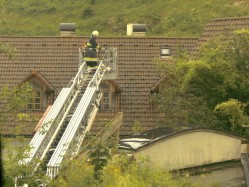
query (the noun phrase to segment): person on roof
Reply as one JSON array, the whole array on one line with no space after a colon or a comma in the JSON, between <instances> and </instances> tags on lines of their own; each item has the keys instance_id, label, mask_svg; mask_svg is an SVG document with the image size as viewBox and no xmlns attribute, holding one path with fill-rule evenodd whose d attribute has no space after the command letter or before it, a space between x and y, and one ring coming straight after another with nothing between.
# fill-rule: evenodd
<instances>
[{"instance_id":1,"label":"person on roof","mask_svg":"<svg viewBox=\"0 0 249 187\"><path fill-rule=\"evenodd\" d=\"M91 34L91 35L88 42L87 42L85 46L85 50L84 61L86 61L87 66L93 67L97 66L97 50L100 50L101 48L97 42L98 41L96 41L99 35L99 32L97 31L93 31Z\"/></svg>"}]
</instances>

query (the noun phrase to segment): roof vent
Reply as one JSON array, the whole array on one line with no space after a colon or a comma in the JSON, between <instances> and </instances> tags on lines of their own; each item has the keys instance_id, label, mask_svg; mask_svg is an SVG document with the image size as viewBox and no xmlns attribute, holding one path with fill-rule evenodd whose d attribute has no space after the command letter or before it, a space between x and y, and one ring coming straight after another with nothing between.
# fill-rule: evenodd
<instances>
[{"instance_id":1,"label":"roof vent","mask_svg":"<svg viewBox=\"0 0 249 187\"><path fill-rule=\"evenodd\" d=\"M146 24L130 23L128 24L127 25L127 36L145 36L146 30Z\"/></svg>"},{"instance_id":2,"label":"roof vent","mask_svg":"<svg viewBox=\"0 0 249 187\"><path fill-rule=\"evenodd\" d=\"M60 35L63 36L71 36L75 34L76 28L76 24L74 23L60 23Z\"/></svg>"}]
</instances>

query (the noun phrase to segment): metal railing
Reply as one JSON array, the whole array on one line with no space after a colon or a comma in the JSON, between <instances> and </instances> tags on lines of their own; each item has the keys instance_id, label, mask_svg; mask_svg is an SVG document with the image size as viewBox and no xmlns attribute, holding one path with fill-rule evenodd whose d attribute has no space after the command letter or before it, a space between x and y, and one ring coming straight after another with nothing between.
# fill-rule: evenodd
<instances>
[{"instance_id":1,"label":"metal railing","mask_svg":"<svg viewBox=\"0 0 249 187\"><path fill-rule=\"evenodd\" d=\"M52 156L47 165L47 175L53 178L56 176L59 170L61 163L66 156L70 159L74 157L77 153L86 133L86 132L90 130L89 125L92 125L88 121L92 120L95 116L91 115L92 112L98 108L96 104L100 99L102 94L99 91L99 85L107 69L102 63L101 61L92 79L89 83L84 94L83 95L68 125L65 130L65 131L60 140Z\"/></svg>"},{"instance_id":2,"label":"metal railing","mask_svg":"<svg viewBox=\"0 0 249 187\"><path fill-rule=\"evenodd\" d=\"M104 75L103 80L111 80L116 79L118 75L117 72L117 63L118 57L117 48L111 47L113 48L108 48L104 50L104 54L99 56L102 56L102 60L101 60L105 66L109 68L109 71L105 73L105 77ZM83 52L80 48L79 51L79 67L83 62L83 58L82 54Z\"/></svg>"},{"instance_id":3,"label":"metal railing","mask_svg":"<svg viewBox=\"0 0 249 187\"><path fill-rule=\"evenodd\" d=\"M106 50L103 57L103 62L105 65L105 66L109 68L109 69L108 73L107 71L104 77L103 76L103 80L105 80L116 79L118 75L117 66L117 61L118 57L117 50L116 48L110 48Z\"/></svg>"},{"instance_id":4,"label":"metal railing","mask_svg":"<svg viewBox=\"0 0 249 187\"><path fill-rule=\"evenodd\" d=\"M51 109L45 118L41 126L41 127L36 133L32 139L30 143L29 157L24 160L23 159L24 163L26 163L30 162L35 159L39 159L42 160L48 148L52 142L55 132L57 132L61 125L63 120L66 116L75 98L75 95L78 90L79 85L85 80L83 79L85 72L87 68L86 63L84 63L80 66L79 70L74 78L70 83L68 88L63 88L54 103Z\"/></svg>"},{"instance_id":5,"label":"metal railing","mask_svg":"<svg viewBox=\"0 0 249 187\"><path fill-rule=\"evenodd\" d=\"M50 160L48 164L47 173L51 178L55 177L59 170L60 164L68 149L69 150L73 150L68 153L70 158L76 155L87 131L89 130L98 109L95 103L99 103L102 95L99 91L99 85L106 72L112 72L116 73L117 50L114 48L106 50L102 60L99 65L94 75L81 99L79 104L76 109ZM70 82L67 88L63 88L54 103L51 109L45 118L40 129L36 133L30 143L29 157L21 162L28 163L35 159L43 159L62 125L71 107L75 101L76 97L79 92L80 87L87 77L86 72L87 68L86 63L82 61L82 54L79 48L79 69L75 77Z\"/></svg>"},{"instance_id":6,"label":"metal railing","mask_svg":"<svg viewBox=\"0 0 249 187\"><path fill-rule=\"evenodd\" d=\"M60 120L60 118L59 114L62 114L65 109L65 104L70 92L70 88L63 88L60 93L56 100L51 109L45 118L42 124L40 129L38 130L32 139L30 143L29 157L24 160L23 159L24 163L32 162L31 161L36 158L40 159L40 157L42 153L47 145L47 140L52 136L54 129L57 125Z\"/></svg>"}]
</instances>

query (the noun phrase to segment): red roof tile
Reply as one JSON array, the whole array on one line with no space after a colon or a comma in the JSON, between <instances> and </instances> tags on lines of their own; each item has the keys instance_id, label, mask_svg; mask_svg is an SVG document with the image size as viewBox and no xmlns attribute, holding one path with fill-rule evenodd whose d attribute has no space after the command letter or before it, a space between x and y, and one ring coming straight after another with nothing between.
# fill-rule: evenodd
<instances>
[{"instance_id":1,"label":"red roof tile","mask_svg":"<svg viewBox=\"0 0 249 187\"><path fill-rule=\"evenodd\" d=\"M121 91L121 110L124 114L124 121L121 130L121 135L130 134L135 120L139 121L144 130L148 130L155 127L157 121L161 119L162 114L155 110L150 101L150 89L158 82L160 78L152 62L154 58L160 57L160 47L167 45L171 47L173 56L176 54L178 49L182 48L189 53L197 51L199 46L204 42L215 36L226 33L231 31L245 28L249 28L249 17L243 17L241 18L233 18L215 19L210 21L200 39L194 38L171 38L149 37L100 37L98 40L99 44L106 48L115 46L118 50L118 79L114 80L115 84ZM0 36L0 42L7 42L11 44L17 49L15 58L11 59L1 53L0 58L0 86L7 84L13 87L33 71L39 72L51 85L55 90L57 95L62 88L66 86L75 75L78 69L78 48L89 39L85 37L28 37ZM104 115L100 113L95 121L98 122L100 117ZM195 48L197 41L198 43L197 48Z\"/></svg>"},{"instance_id":2,"label":"red roof tile","mask_svg":"<svg viewBox=\"0 0 249 187\"><path fill-rule=\"evenodd\" d=\"M131 132L132 126L135 120L139 121L144 129L149 129L154 127L158 112L154 112L150 102L150 88L158 81L159 77L152 62L153 58L160 57L160 47L164 45L169 45L172 49L172 54L175 55L180 46L190 53L194 46L197 40L196 38L176 38L142 37L100 37L98 40L99 44L106 48L115 46L118 50L118 79L113 82L121 89L121 109L124 113L124 123L121 130L121 134L127 134ZM0 42L8 42L16 48L16 57L12 59L7 59L9 58L1 53L0 58L1 63L0 70L0 86L6 84L13 86L17 84L33 71L39 72L51 85L55 90L57 95L62 88L68 85L69 81L74 77L78 69L78 51L84 41L88 41L86 37L27 37L1 36Z\"/></svg>"},{"instance_id":3,"label":"red roof tile","mask_svg":"<svg viewBox=\"0 0 249 187\"><path fill-rule=\"evenodd\" d=\"M228 34L233 31L238 30L245 29L249 29L249 17L237 17L233 18L222 18L210 20L205 28L205 29L201 37L200 38L195 50L193 51L197 52L199 48L202 44L203 43L211 39L220 35L223 35Z\"/></svg>"}]
</instances>

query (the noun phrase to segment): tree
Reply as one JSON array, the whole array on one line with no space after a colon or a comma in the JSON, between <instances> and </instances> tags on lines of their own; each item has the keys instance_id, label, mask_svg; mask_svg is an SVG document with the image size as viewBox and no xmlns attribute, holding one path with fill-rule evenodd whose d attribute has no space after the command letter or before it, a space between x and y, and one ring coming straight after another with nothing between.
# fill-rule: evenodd
<instances>
[{"instance_id":1,"label":"tree","mask_svg":"<svg viewBox=\"0 0 249 187\"><path fill-rule=\"evenodd\" d=\"M32 186L38 186L41 180L46 183L47 179L43 171L38 167L34 172L34 167L41 161L37 160L27 164L22 163L22 160L28 157L27 150L31 148L29 146L10 148L12 147L7 147L11 141L18 139L20 143L24 139L19 135L22 130L26 128L26 124L33 123L33 116L25 113L25 109L29 100L34 98L34 93L32 87L29 83L22 84L24 85L16 86L11 88L5 85L1 88L0 93L0 124L1 128L5 133L8 129L9 134L16 134L16 136L11 138L1 138L1 153L4 149L4 151L2 155L3 159L1 159L2 163L2 170L3 186L14 186L15 183L22 185L26 183L30 184ZM13 128L13 124L17 123L16 128Z\"/></svg>"},{"instance_id":2,"label":"tree","mask_svg":"<svg viewBox=\"0 0 249 187\"><path fill-rule=\"evenodd\" d=\"M185 55L184 55L175 61L166 62L160 60L155 62L160 70L163 78L162 79L159 93L154 93L152 96L152 101L158 108L161 111L165 114L165 118L161 125L168 125L177 127L177 125L181 124L188 125L190 124L196 126L208 126L213 123L214 123L216 119L214 115L208 107L207 102L203 98L196 95L188 91L184 86L185 82L185 78L190 68L188 66L191 66L192 66L192 61L188 61ZM187 67L186 62L190 62Z\"/></svg>"},{"instance_id":3,"label":"tree","mask_svg":"<svg viewBox=\"0 0 249 187\"><path fill-rule=\"evenodd\" d=\"M92 166L93 164L94 173L94 177L98 182L102 182L101 175L102 177L102 171L104 167L108 164L109 159L111 159L111 145L108 146L105 142L101 141L101 139L97 139L91 143L89 147L89 151L88 154L91 161Z\"/></svg>"},{"instance_id":4,"label":"tree","mask_svg":"<svg viewBox=\"0 0 249 187\"><path fill-rule=\"evenodd\" d=\"M7 130L13 134L20 134L21 130L27 128L25 127L36 120L35 116L26 113L25 111L27 104L35 95L33 91L32 87L30 83L26 83L20 86L16 86L11 88L6 85L3 86L0 91L0 120L1 130L3 131ZM4 127L5 129L2 128Z\"/></svg>"},{"instance_id":5,"label":"tree","mask_svg":"<svg viewBox=\"0 0 249 187\"><path fill-rule=\"evenodd\" d=\"M49 179L41 169L39 166L34 169L36 165L40 163L40 161L39 160L33 161L29 163L22 163L21 161L26 158L28 157L26 150L29 149L28 146L24 146L26 147L15 148L15 150L8 150L8 154L7 152L3 161L3 181L2 185L5 187L14 186L15 184L18 186L24 186L22 185L27 184L30 186L38 187L40 183L41 184L45 184L48 183Z\"/></svg>"},{"instance_id":6,"label":"tree","mask_svg":"<svg viewBox=\"0 0 249 187\"><path fill-rule=\"evenodd\" d=\"M247 126L249 123L249 116L245 115L245 107L248 105L242 103L237 100L233 99L229 99L229 100L220 104L216 105L214 111L220 120L221 121L220 123L223 127L223 129L235 131L242 131L243 133L243 129L240 127Z\"/></svg>"},{"instance_id":7,"label":"tree","mask_svg":"<svg viewBox=\"0 0 249 187\"><path fill-rule=\"evenodd\" d=\"M156 64L163 70L162 75L164 78L160 93L154 95L153 100L161 110L165 112L166 118L165 123L168 124L190 123L198 125L211 125L217 127L226 127L224 126L235 127L231 120L227 119L224 122L224 118L229 118L232 114L230 113L236 111L244 114L237 116L244 119L236 120L244 123L236 124L237 128L241 128L242 124L249 123L248 118L244 117L249 115L248 101L249 89L249 30L241 30L233 32L229 35L222 36L208 42L201 48L199 56L194 60L187 58L184 55L173 62L169 62L157 61ZM219 110L221 106L232 107L236 105L226 105L230 102L236 100L239 105L237 105L237 110L230 110L229 117L227 114L227 110ZM234 131L234 128L226 128L224 129ZM226 115L221 115L222 111L226 113ZM242 133L244 131L236 131Z\"/></svg>"},{"instance_id":8,"label":"tree","mask_svg":"<svg viewBox=\"0 0 249 187\"><path fill-rule=\"evenodd\" d=\"M216 91L216 97L214 101L211 97L210 93L202 92L202 95L206 97L206 99L211 99L210 107L213 107L223 101L227 101L231 98L237 99L242 102L248 102L249 86L249 57L248 53L249 47L249 30L240 30L228 35L221 37L216 40L212 40L204 45L201 51L200 55L200 59L205 62L206 65L209 66L209 72L212 71L208 77L211 81L209 85L213 85L205 91ZM192 76L192 80L197 80L197 76L203 79L202 72L197 72L196 77ZM191 77L188 85L195 86L199 86L195 82L191 82Z\"/></svg>"}]
</instances>

